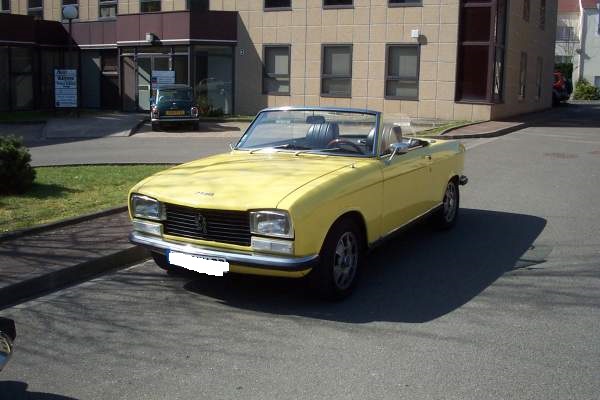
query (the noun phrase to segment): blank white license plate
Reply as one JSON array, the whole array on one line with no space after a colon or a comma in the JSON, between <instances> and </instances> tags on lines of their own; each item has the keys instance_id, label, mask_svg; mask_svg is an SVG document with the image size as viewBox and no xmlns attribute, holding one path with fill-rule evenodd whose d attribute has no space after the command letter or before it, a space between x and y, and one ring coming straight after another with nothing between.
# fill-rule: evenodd
<instances>
[{"instance_id":1,"label":"blank white license plate","mask_svg":"<svg viewBox=\"0 0 600 400\"><path fill-rule=\"evenodd\" d=\"M215 276L222 276L229 271L229 264L225 259L215 258L211 258L170 251L168 253L168 263L185 268L189 270Z\"/></svg>"}]
</instances>

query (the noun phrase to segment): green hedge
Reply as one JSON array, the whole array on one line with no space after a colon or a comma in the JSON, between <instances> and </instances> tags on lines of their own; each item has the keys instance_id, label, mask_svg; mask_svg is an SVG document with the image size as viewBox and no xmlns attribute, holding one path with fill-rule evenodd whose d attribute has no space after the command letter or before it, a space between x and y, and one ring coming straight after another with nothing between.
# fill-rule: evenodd
<instances>
[{"instance_id":1,"label":"green hedge","mask_svg":"<svg viewBox=\"0 0 600 400\"><path fill-rule=\"evenodd\" d=\"M582 78L582 79L578 80L576 84L573 98L576 100L600 100L600 90L595 86L590 84L587 80Z\"/></svg>"},{"instance_id":2,"label":"green hedge","mask_svg":"<svg viewBox=\"0 0 600 400\"><path fill-rule=\"evenodd\" d=\"M35 170L30 166L31 157L29 151L23 144L20 139L11 136L5 137L0 137L0 195L5 194L18 194L26 192L31 186L35 178Z\"/></svg>"}]
</instances>

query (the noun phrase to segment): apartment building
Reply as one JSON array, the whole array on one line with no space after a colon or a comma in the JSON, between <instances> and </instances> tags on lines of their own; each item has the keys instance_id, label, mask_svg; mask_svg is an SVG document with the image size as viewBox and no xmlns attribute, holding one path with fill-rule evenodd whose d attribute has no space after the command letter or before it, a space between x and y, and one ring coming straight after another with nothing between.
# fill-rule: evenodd
<instances>
[{"instance_id":1,"label":"apartment building","mask_svg":"<svg viewBox=\"0 0 600 400\"><path fill-rule=\"evenodd\" d=\"M600 0L558 0L558 7L555 59L556 63L569 63L573 65L573 82L584 78L600 89Z\"/></svg>"},{"instance_id":2,"label":"apartment building","mask_svg":"<svg viewBox=\"0 0 600 400\"><path fill-rule=\"evenodd\" d=\"M14 22L15 18L26 18L34 27L35 36L24 45L17 32L0 34L0 76L7 74L0 88L8 93L8 104L0 103L0 109L45 108L52 94L51 85L46 82L50 65L64 63L67 40L54 25L61 25L61 5L74 4L79 8L79 17L73 24L72 36L76 44L82 80L81 106L147 110L153 81L160 71L173 71L175 82L193 85L198 96L215 110L225 113L252 114L266 106L311 105L368 108L413 118L434 118L446 120L488 120L550 107L557 0L189 0L79 0L2 0L10 14L26 14L30 16L0 15L0 25L16 30L23 22ZM22 72L23 56L38 60L29 72ZM15 82L14 75L31 74L31 84ZM56 37L43 34L51 22L35 19L53 20ZM14 101L23 87L28 86L28 94Z\"/></svg>"}]
</instances>

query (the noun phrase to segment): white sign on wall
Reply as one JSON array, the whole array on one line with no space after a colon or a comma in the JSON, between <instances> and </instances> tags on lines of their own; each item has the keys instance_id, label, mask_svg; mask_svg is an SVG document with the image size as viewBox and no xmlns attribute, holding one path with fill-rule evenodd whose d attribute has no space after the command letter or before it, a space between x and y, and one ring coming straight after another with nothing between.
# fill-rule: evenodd
<instances>
[{"instance_id":1,"label":"white sign on wall","mask_svg":"<svg viewBox=\"0 0 600 400\"><path fill-rule=\"evenodd\" d=\"M54 69L55 97L55 108L77 108L78 104L77 97L77 69Z\"/></svg>"},{"instance_id":2,"label":"white sign on wall","mask_svg":"<svg viewBox=\"0 0 600 400\"><path fill-rule=\"evenodd\" d=\"M153 70L151 80L152 89L156 89L160 85L171 84L175 84L175 71L165 71Z\"/></svg>"}]
</instances>

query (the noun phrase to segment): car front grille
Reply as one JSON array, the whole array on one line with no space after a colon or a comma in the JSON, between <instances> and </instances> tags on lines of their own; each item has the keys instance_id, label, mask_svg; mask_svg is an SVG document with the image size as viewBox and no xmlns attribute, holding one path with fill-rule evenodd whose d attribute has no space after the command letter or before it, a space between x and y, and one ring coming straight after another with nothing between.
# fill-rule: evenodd
<instances>
[{"instance_id":1,"label":"car front grille","mask_svg":"<svg viewBox=\"0 0 600 400\"><path fill-rule=\"evenodd\" d=\"M166 210L166 219L164 222L164 233L170 235L239 245L244 246L250 246L251 238L249 220L249 213L246 211L234 211L203 209L199 209L169 204L165 204Z\"/></svg>"}]
</instances>

